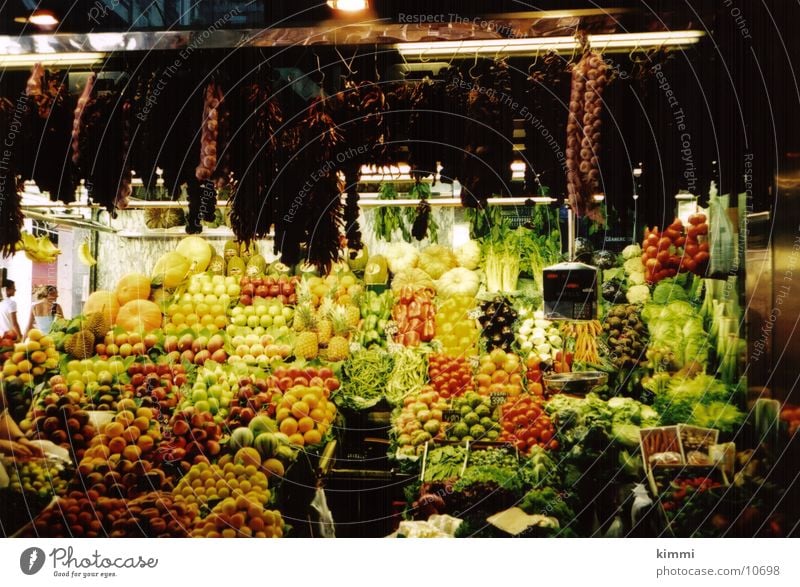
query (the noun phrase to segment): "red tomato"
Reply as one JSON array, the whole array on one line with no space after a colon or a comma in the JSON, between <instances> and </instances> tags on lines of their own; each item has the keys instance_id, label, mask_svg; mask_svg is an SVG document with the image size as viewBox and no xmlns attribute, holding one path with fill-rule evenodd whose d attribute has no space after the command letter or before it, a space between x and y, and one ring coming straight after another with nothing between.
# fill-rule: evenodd
<instances>
[{"instance_id":1,"label":"red tomato","mask_svg":"<svg viewBox=\"0 0 800 587\"><path fill-rule=\"evenodd\" d=\"M668 250L669 248L672 244L672 239L666 236L664 236L658 241L658 245L657 245L659 250Z\"/></svg>"}]
</instances>

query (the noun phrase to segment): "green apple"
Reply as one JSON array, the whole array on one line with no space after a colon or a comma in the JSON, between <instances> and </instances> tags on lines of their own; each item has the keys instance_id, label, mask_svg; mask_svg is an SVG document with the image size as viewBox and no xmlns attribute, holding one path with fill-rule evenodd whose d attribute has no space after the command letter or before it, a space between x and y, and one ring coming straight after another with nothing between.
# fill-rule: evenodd
<instances>
[{"instance_id":1,"label":"green apple","mask_svg":"<svg viewBox=\"0 0 800 587\"><path fill-rule=\"evenodd\" d=\"M274 319L272 315L266 314L267 315L262 315L259 320L260 325L265 328L268 328L272 326L274 322Z\"/></svg>"},{"instance_id":2,"label":"green apple","mask_svg":"<svg viewBox=\"0 0 800 587\"><path fill-rule=\"evenodd\" d=\"M259 325L260 323L259 321L259 317L254 315L249 315L251 316L248 316L246 321L247 325L251 328L253 328Z\"/></svg>"},{"instance_id":3,"label":"green apple","mask_svg":"<svg viewBox=\"0 0 800 587\"><path fill-rule=\"evenodd\" d=\"M287 322L291 319L293 315L293 309L287 306L283 306L281 310L281 314Z\"/></svg>"},{"instance_id":4,"label":"green apple","mask_svg":"<svg viewBox=\"0 0 800 587\"><path fill-rule=\"evenodd\" d=\"M111 385L113 382L113 376L111 372L107 370L102 370L97 375L97 382L102 385Z\"/></svg>"},{"instance_id":5,"label":"green apple","mask_svg":"<svg viewBox=\"0 0 800 587\"><path fill-rule=\"evenodd\" d=\"M254 334L258 336L260 336L264 334L265 330L266 329L262 326L257 326L253 331Z\"/></svg>"},{"instance_id":6,"label":"green apple","mask_svg":"<svg viewBox=\"0 0 800 587\"><path fill-rule=\"evenodd\" d=\"M205 295L205 297L204 301L208 306L212 305L217 304L218 300L218 297L212 292Z\"/></svg>"},{"instance_id":7,"label":"green apple","mask_svg":"<svg viewBox=\"0 0 800 587\"><path fill-rule=\"evenodd\" d=\"M201 401L204 401L208 399L208 391L205 389L195 389L192 394L192 403L196 404Z\"/></svg>"},{"instance_id":8,"label":"green apple","mask_svg":"<svg viewBox=\"0 0 800 587\"><path fill-rule=\"evenodd\" d=\"M263 304L259 304L256 308L255 311L256 315L261 316L267 314L270 309L270 308Z\"/></svg>"},{"instance_id":9,"label":"green apple","mask_svg":"<svg viewBox=\"0 0 800 587\"><path fill-rule=\"evenodd\" d=\"M194 403L195 410L200 413L208 412L212 411L209 402L206 400L202 400Z\"/></svg>"},{"instance_id":10,"label":"green apple","mask_svg":"<svg viewBox=\"0 0 800 587\"><path fill-rule=\"evenodd\" d=\"M274 317L279 315L281 313L281 309L278 305L273 305L269 307L269 314Z\"/></svg>"},{"instance_id":11,"label":"green apple","mask_svg":"<svg viewBox=\"0 0 800 587\"><path fill-rule=\"evenodd\" d=\"M240 294L240 286L237 284L230 284L226 286L226 291L228 295L232 298L238 298Z\"/></svg>"},{"instance_id":12,"label":"green apple","mask_svg":"<svg viewBox=\"0 0 800 587\"><path fill-rule=\"evenodd\" d=\"M224 285L225 283L225 276L221 275L213 275L211 279L211 283L215 285Z\"/></svg>"},{"instance_id":13,"label":"green apple","mask_svg":"<svg viewBox=\"0 0 800 587\"><path fill-rule=\"evenodd\" d=\"M214 289L214 285L210 283L206 283L202 286L201 290L204 295L207 295L213 293Z\"/></svg>"},{"instance_id":14,"label":"green apple","mask_svg":"<svg viewBox=\"0 0 800 587\"><path fill-rule=\"evenodd\" d=\"M244 326L248 323L248 319L245 315L241 314L234 316L232 316L231 320L233 324L240 327Z\"/></svg>"},{"instance_id":15,"label":"green apple","mask_svg":"<svg viewBox=\"0 0 800 587\"><path fill-rule=\"evenodd\" d=\"M283 316L279 314L274 317L273 321L273 325L278 328L282 326L286 325L286 320Z\"/></svg>"}]
</instances>

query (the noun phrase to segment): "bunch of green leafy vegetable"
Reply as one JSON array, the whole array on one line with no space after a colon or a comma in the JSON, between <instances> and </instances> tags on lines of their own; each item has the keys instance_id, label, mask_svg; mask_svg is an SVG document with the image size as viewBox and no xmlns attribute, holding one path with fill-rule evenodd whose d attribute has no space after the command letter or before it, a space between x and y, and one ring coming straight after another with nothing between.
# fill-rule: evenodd
<instances>
[{"instance_id":1,"label":"bunch of green leafy vegetable","mask_svg":"<svg viewBox=\"0 0 800 587\"><path fill-rule=\"evenodd\" d=\"M489 293L506 292L516 290L521 264L521 255L519 243L519 234L513 229L508 221L497 211L491 210L486 212L492 216L492 224L488 232L481 240L482 264L486 277L486 285Z\"/></svg>"},{"instance_id":2,"label":"bunch of green leafy vegetable","mask_svg":"<svg viewBox=\"0 0 800 587\"><path fill-rule=\"evenodd\" d=\"M744 414L735 406L738 401L735 389L710 375L700 374L695 377L673 378L665 391L656 396L654 407L661 415L661 424L668 425L683 423L718 429L725 432L733 431L744 419Z\"/></svg>"},{"instance_id":3,"label":"bunch of green leafy vegetable","mask_svg":"<svg viewBox=\"0 0 800 587\"><path fill-rule=\"evenodd\" d=\"M446 446L429 451L424 474L424 482L443 481L459 477L465 460L466 451L463 447L455 446Z\"/></svg>"},{"instance_id":4,"label":"bunch of green leafy vegetable","mask_svg":"<svg viewBox=\"0 0 800 587\"><path fill-rule=\"evenodd\" d=\"M525 512L530 515L541 515L556 518L561 526L568 526L575 518L575 513L568 503L569 497L563 494L552 487L544 487L531 490L526 494L518 506Z\"/></svg>"},{"instance_id":5,"label":"bunch of green leafy vegetable","mask_svg":"<svg viewBox=\"0 0 800 587\"><path fill-rule=\"evenodd\" d=\"M516 469L517 468L503 467L492 465L483 465L479 466L467 467L463 475L453 486L454 492L463 492L472 486L477 484L493 486L497 488L501 488L514 494L522 494L524 487L522 480Z\"/></svg>"},{"instance_id":6,"label":"bunch of green leafy vegetable","mask_svg":"<svg viewBox=\"0 0 800 587\"><path fill-rule=\"evenodd\" d=\"M646 322L650 335L648 358L657 370L663 367L673 370L678 370L693 362L705 366L708 361L708 335L703 326L703 319L696 307L686 301L677 300L664 304L649 303L642 309L642 318Z\"/></svg>"}]
</instances>

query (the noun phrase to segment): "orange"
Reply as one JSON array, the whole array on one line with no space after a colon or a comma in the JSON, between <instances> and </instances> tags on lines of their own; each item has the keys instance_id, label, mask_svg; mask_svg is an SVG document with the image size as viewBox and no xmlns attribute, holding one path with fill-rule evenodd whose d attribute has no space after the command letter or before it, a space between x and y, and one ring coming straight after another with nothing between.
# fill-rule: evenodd
<instances>
[{"instance_id":1,"label":"orange","mask_svg":"<svg viewBox=\"0 0 800 587\"><path fill-rule=\"evenodd\" d=\"M132 424L141 432L145 432L149 429L150 419L148 418L142 417L138 417L134 419Z\"/></svg>"},{"instance_id":2,"label":"orange","mask_svg":"<svg viewBox=\"0 0 800 587\"><path fill-rule=\"evenodd\" d=\"M115 418L115 421L121 423L126 427L131 425L131 424L136 418L135 414L131 411L126 409L119 412Z\"/></svg>"},{"instance_id":3,"label":"orange","mask_svg":"<svg viewBox=\"0 0 800 587\"><path fill-rule=\"evenodd\" d=\"M322 439L322 437L319 431L311 429L304 433L304 440L306 444L310 445L314 445L320 443Z\"/></svg>"},{"instance_id":4,"label":"orange","mask_svg":"<svg viewBox=\"0 0 800 587\"><path fill-rule=\"evenodd\" d=\"M118 421L107 424L104 430L105 435L110 439L120 437L125 429L125 425L121 422Z\"/></svg>"},{"instance_id":5,"label":"orange","mask_svg":"<svg viewBox=\"0 0 800 587\"><path fill-rule=\"evenodd\" d=\"M109 442L108 447L111 453L116 454L121 454L127 446L126 441L120 436L114 436Z\"/></svg>"},{"instance_id":6,"label":"orange","mask_svg":"<svg viewBox=\"0 0 800 587\"><path fill-rule=\"evenodd\" d=\"M140 448L143 453L152 449L154 445L154 440L151 436L147 435L141 435L137 440L136 445Z\"/></svg>"},{"instance_id":7,"label":"orange","mask_svg":"<svg viewBox=\"0 0 800 587\"><path fill-rule=\"evenodd\" d=\"M309 393L303 396L302 400L309 408L309 410L313 410L318 406L319 400L316 395L312 393Z\"/></svg>"},{"instance_id":8,"label":"orange","mask_svg":"<svg viewBox=\"0 0 800 587\"><path fill-rule=\"evenodd\" d=\"M298 421L291 417L288 417L281 421L280 426L280 431L290 437L297 432L298 426Z\"/></svg>"},{"instance_id":9,"label":"orange","mask_svg":"<svg viewBox=\"0 0 800 587\"><path fill-rule=\"evenodd\" d=\"M309 415L310 410L309 406L306 402L301 400L294 403L291 408L292 415L296 418L299 419Z\"/></svg>"},{"instance_id":10,"label":"orange","mask_svg":"<svg viewBox=\"0 0 800 587\"><path fill-rule=\"evenodd\" d=\"M130 461L138 461L141 455L141 449L136 445L128 445L123 449L122 454L124 458Z\"/></svg>"},{"instance_id":11,"label":"orange","mask_svg":"<svg viewBox=\"0 0 800 587\"><path fill-rule=\"evenodd\" d=\"M309 415L313 421L318 423L323 421L327 417L327 413L324 409L318 408L314 408L316 409L312 409Z\"/></svg>"},{"instance_id":12,"label":"orange","mask_svg":"<svg viewBox=\"0 0 800 587\"><path fill-rule=\"evenodd\" d=\"M141 407L136 410L136 418L146 418L149 420L153 418L153 413L151 409L147 407Z\"/></svg>"},{"instance_id":13,"label":"orange","mask_svg":"<svg viewBox=\"0 0 800 587\"><path fill-rule=\"evenodd\" d=\"M297 445L302 447L305 443L304 438L301 434L297 433L289 435L289 443Z\"/></svg>"},{"instance_id":14,"label":"orange","mask_svg":"<svg viewBox=\"0 0 800 587\"><path fill-rule=\"evenodd\" d=\"M286 418L291 416L291 412L289 408L281 408L277 410L276 415L276 421L279 423L286 419Z\"/></svg>"},{"instance_id":15,"label":"orange","mask_svg":"<svg viewBox=\"0 0 800 587\"><path fill-rule=\"evenodd\" d=\"M254 532L261 532L265 527L263 519L260 517L251 517L248 523L250 529Z\"/></svg>"},{"instance_id":16,"label":"orange","mask_svg":"<svg viewBox=\"0 0 800 587\"><path fill-rule=\"evenodd\" d=\"M141 433L140 429L135 426L128 426L123 432L122 437L129 443L135 443L138 439L140 437Z\"/></svg>"},{"instance_id":17,"label":"orange","mask_svg":"<svg viewBox=\"0 0 800 587\"><path fill-rule=\"evenodd\" d=\"M301 418L298 422L298 426L297 428L299 432L305 435L309 431L313 430L314 426L314 420L310 417L306 416Z\"/></svg>"}]
</instances>

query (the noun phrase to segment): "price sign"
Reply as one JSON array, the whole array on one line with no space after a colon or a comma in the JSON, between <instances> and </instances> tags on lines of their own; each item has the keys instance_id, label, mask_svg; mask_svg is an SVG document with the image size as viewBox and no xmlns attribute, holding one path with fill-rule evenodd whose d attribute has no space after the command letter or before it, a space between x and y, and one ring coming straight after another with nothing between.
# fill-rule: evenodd
<instances>
[{"instance_id":1,"label":"price sign","mask_svg":"<svg viewBox=\"0 0 800 587\"><path fill-rule=\"evenodd\" d=\"M442 412L442 421L449 423L458 423L461 419L461 413L455 410L449 409Z\"/></svg>"},{"instance_id":2,"label":"price sign","mask_svg":"<svg viewBox=\"0 0 800 587\"><path fill-rule=\"evenodd\" d=\"M507 402L508 396L506 393L500 392L494 392L490 394L490 403L493 408L499 406L503 405Z\"/></svg>"},{"instance_id":3,"label":"price sign","mask_svg":"<svg viewBox=\"0 0 800 587\"><path fill-rule=\"evenodd\" d=\"M478 308L477 308L470 310L467 314L468 318L475 320L479 318L482 314L482 311Z\"/></svg>"}]
</instances>

